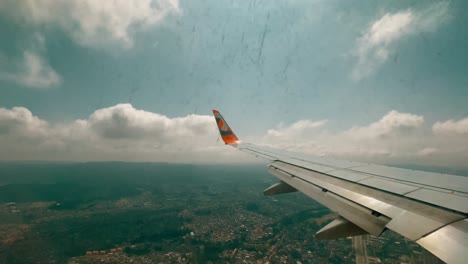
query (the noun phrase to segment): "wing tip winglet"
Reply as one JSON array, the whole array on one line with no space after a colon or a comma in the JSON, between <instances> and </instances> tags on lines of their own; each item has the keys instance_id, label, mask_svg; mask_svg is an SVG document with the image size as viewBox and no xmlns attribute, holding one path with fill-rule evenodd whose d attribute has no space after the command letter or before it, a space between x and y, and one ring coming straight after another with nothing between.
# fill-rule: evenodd
<instances>
[{"instance_id":1,"label":"wing tip winglet","mask_svg":"<svg viewBox=\"0 0 468 264\"><path fill-rule=\"evenodd\" d=\"M221 136L225 144L232 145L232 144L236 144L240 142L239 140L227 123L218 110L212 109L219 131Z\"/></svg>"}]
</instances>

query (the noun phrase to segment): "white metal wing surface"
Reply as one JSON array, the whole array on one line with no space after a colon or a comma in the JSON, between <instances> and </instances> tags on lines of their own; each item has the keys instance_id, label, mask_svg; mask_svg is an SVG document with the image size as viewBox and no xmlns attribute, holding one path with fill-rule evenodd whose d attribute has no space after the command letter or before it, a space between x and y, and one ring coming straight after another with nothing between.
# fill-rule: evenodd
<instances>
[{"instance_id":1,"label":"white metal wing surface","mask_svg":"<svg viewBox=\"0 0 468 264\"><path fill-rule=\"evenodd\" d=\"M468 255L468 177L417 171L364 163L337 160L288 152L240 142L219 112L213 109L217 124L224 142L240 150L270 161L268 168L269 172L280 179L280 182L265 190L264 195L270 195L300 191L337 213L340 217L317 232L316 237L320 239L329 239L366 234L379 235L388 228L419 244L447 263L466 263Z\"/></svg>"}]
</instances>

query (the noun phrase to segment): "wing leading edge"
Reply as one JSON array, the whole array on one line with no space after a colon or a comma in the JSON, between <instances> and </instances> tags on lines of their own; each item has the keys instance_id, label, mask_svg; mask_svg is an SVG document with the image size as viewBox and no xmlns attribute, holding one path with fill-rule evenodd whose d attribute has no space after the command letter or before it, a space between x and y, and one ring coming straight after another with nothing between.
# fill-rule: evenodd
<instances>
[{"instance_id":1,"label":"wing leading edge","mask_svg":"<svg viewBox=\"0 0 468 264\"><path fill-rule=\"evenodd\" d=\"M409 170L371 164L337 160L313 156L309 156L263 147L248 143L241 142L218 111L213 111L223 142L242 151L265 159L271 162L267 170L281 181L265 190L264 195L272 195L296 191L300 191L339 214L338 218L317 232L316 237L320 239L329 239L366 234L370 234L378 236L388 229L392 230L419 244L447 263L464 263L468 257L468 195L468 177Z\"/></svg>"}]
</instances>

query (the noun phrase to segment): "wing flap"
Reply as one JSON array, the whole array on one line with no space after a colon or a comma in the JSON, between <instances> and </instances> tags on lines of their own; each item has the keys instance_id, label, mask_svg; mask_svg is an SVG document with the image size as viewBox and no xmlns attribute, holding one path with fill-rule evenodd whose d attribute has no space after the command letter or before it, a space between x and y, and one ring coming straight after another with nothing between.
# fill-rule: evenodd
<instances>
[{"instance_id":1,"label":"wing flap","mask_svg":"<svg viewBox=\"0 0 468 264\"><path fill-rule=\"evenodd\" d=\"M444 226L450 222L443 222L430 218L426 216L414 213L410 211L405 210L398 215L392 218L392 220L388 223L386 227L414 241L419 239L428 234Z\"/></svg>"},{"instance_id":2,"label":"wing flap","mask_svg":"<svg viewBox=\"0 0 468 264\"><path fill-rule=\"evenodd\" d=\"M468 242L468 221L466 218L465 220L461 220L446 226L416 241L419 244L447 263L461 264L466 263L468 255L467 253L466 246Z\"/></svg>"},{"instance_id":3,"label":"wing flap","mask_svg":"<svg viewBox=\"0 0 468 264\"><path fill-rule=\"evenodd\" d=\"M344 198L331 192L325 191L321 187L311 184L307 184L300 178L270 166L269 172L296 189L332 210L349 221L353 223L370 234L378 236L384 231L385 227L389 220L387 217L383 216L378 217L372 216L372 211L356 203L351 202Z\"/></svg>"},{"instance_id":4,"label":"wing flap","mask_svg":"<svg viewBox=\"0 0 468 264\"><path fill-rule=\"evenodd\" d=\"M420 187L406 184L398 183L400 182L392 181L375 177L370 177L359 181L359 184L361 184L372 187L382 190L385 190L389 192L401 195L403 195L416 190L421 188Z\"/></svg>"},{"instance_id":5,"label":"wing flap","mask_svg":"<svg viewBox=\"0 0 468 264\"><path fill-rule=\"evenodd\" d=\"M419 189L409 193L404 196L418 200L423 201L442 207L451 209L460 212L464 213L468 213L468 197L456 195L456 194L447 193L423 188L424 189Z\"/></svg>"},{"instance_id":6,"label":"wing flap","mask_svg":"<svg viewBox=\"0 0 468 264\"><path fill-rule=\"evenodd\" d=\"M352 168L353 171L365 173L409 183L418 184L430 188L439 189L443 189L451 191L456 191L468 195L468 177L436 173L419 171L405 169L378 165L370 165L368 166Z\"/></svg>"},{"instance_id":7,"label":"wing flap","mask_svg":"<svg viewBox=\"0 0 468 264\"><path fill-rule=\"evenodd\" d=\"M372 176L354 172L347 170L337 170L329 172L328 173L329 175L345 180L353 182L357 182L361 181L365 179L371 178Z\"/></svg>"},{"instance_id":8,"label":"wing flap","mask_svg":"<svg viewBox=\"0 0 468 264\"><path fill-rule=\"evenodd\" d=\"M263 147L258 147L252 144L239 144L238 148L249 153L259 156L271 161L280 161L298 167L344 180L354 182L387 192L403 195L411 199L427 203L450 210L456 211L464 214L468 214L468 194L459 192L455 190L451 192L446 188L448 184L443 185L442 188L427 184L422 184L414 179L413 171L403 169L378 166L380 171L373 171L378 165L370 165L361 163L343 162L339 162L336 164L344 164L348 167L342 168L333 165L329 160L322 160L322 163L318 164L294 158L269 151L265 151ZM452 180L451 176L456 177L457 183L468 185L468 177L431 173L427 173L430 175L429 179L439 176L438 182L443 180L448 181ZM399 173L394 177L391 175L381 176L386 172L395 171ZM425 175L427 172L416 172L420 175ZM407 175L404 180L400 179L403 175ZM373 174L369 172L375 172L380 174ZM426 195L431 192L434 195ZM466 187L459 187L460 190ZM317 157L315 160L321 159ZM434 184L433 180L430 184Z\"/></svg>"}]
</instances>

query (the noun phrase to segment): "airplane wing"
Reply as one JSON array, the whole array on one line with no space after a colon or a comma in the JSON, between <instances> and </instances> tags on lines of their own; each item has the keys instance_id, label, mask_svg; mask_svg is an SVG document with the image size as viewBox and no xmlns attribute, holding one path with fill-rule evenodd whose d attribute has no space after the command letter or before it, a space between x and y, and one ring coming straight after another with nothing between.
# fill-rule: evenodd
<instances>
[{"instance_id":1,"label":"airplane wing","mask_svg":"<svg viewBox=\"0 0 468 264\"><path fill-rule=\"evenodd\" d=\"M225 144L269 161L268 171L281 180L264 191L264 195L272 195L300 191L337 213L339 217L317 232L316 237L320 239L332 239L367 234L378 236L388 229L392 230L417 243L447 263L468 263L468 177L417 171L378 165L332 159L314 156L309 156L263 147L248 143L241 142L218 111L212 110L222 138Z\"/></svg>"}]
</instances>

